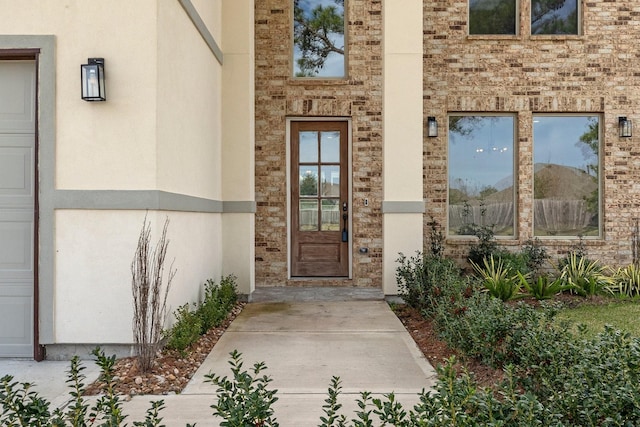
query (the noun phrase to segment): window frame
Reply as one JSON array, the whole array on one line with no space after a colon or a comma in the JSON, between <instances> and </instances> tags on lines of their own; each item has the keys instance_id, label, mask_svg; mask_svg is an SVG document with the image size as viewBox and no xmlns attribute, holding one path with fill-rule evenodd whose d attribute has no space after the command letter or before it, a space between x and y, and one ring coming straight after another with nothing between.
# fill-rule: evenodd
<instances>
[{"instance_id":1,"label":"window frame","mask_svg":"<svg viewBox=\"0 0 640 427\"><path fill-rule=\"evenodd\" d=\"M450 145L451 147L451 133L449 123L451 117L481 117L485 118L492 117L510 117L512 120L512 148L511 146L512 169L511 173L512 179L512 198L513 204L512 233L508 235L501 235L497 234L493 237L498 240L512 240L517 239L519 233L518 226L519 211L518 194L518 187L519 183L518 174L519 169L518 164L518 159L519 147L518 143L519 121L519 116L518 112L447 112L447 144L446 148L447 168L446 209L446 239L461 240L477 239L474 235L466 234L455 234L451 233L450 218L451 162Z\"/></svg>"},{"instance_id":2,"label":"window frame","mask_svg":"<svg viewBox=\"0 0 640 427\"><path fill-rule=\"evenodd\" d=\"M531 181L531 196L532 204L531 215L532 237L544 240L601 240L603 237L604 223L604 205L603 200L604 178L604 126L604 114L600 112L558 113L560 112L532 112L531 119L531 154L532 170ZM534 177L535 173L536 152L535 129L534 129L536 117L597 117L598 121L598 147L597 158L598 175L596 183L598 192L598 210L597 208L598 220L597 235L536 235L535 208L535 181Z\"/></svg>"},{"instance_id":3,"label":"window frame","mask_svg":"<svg viewBox=\"0 0 640 427\"><path fill-rule=\"evenodd\" d=\"M295 0L291 0L290 15L290 37L291 47L289 55L290 61L289 73L289 78L295 81L322 80L341 81L345 81L349 79L349 69L348 58L349 54L348 19L348 5L351 0L344 0L343 11L343 20L344 24L343 37L344 41L343 68L343 72L342 76L296 76L296 60L297 60L295 51L296 47L295 38Z\"/></svg>"}]
</instances>

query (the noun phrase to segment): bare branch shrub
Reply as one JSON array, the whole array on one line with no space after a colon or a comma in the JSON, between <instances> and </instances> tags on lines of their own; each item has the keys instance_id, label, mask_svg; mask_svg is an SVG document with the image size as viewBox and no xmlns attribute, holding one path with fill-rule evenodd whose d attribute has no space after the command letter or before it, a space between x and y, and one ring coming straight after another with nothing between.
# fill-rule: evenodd
<instances>
[{"instance_id":1,"label":"bare branch shrub","mask_svg":"<svg viewBox=\"0 0 640 427\"><path fill-rule=\"evenodd\" d=\"M166 299L172 280L176 273L172 263L169 269L166 286L163 293L163 283L166 253L169 242L166 237L169 221L167 216L160 238L154 250L150 246L150 227L145 216L134 257L131 265L132 277L132 289L134 310L133 323L133 330L136 354L139 367L144 373L150 370L161 345L162 335L162 330L166 316Z\"/></svg>"}]
</instances>

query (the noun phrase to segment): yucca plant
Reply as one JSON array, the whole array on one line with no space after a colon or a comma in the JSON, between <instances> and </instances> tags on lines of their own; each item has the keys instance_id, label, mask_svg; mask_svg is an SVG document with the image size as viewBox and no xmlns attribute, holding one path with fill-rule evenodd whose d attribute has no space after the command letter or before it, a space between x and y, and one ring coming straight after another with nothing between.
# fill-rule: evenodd
<instances>
[{"instance_id":1,"label":"yucca plant","mask_svg":"<svg viewBox=\"0 0 640 427\"><path fill-rule=\"evenodd\" d=\"M617 270L613 278L613 283L608 289L613 293L627 296L632 298L640 296L640 268L634 264L631 264L626 267Z\"/></svg>"},{"instance_id":2,"label":"yucca plant","mask_svg":"<svg viewBox=\"0 0 640 427\"><path fill-rule=\"evenodd\" d=\"M497 260L491 255L483 260L484 267L480 266L471 260L472 266L482 279L482 284L486 290L490 295L503 301L507 301L520 296L521 292L519 277L520 272L515 272L510 268L499 258Z\"/></svg>"},{"instance_id":3,"label":"yucca plant","mask_svg":"<svg viewBox=\"0 0 640 427\"><path fill-rule=\"evenodd\" d=\"M613 284L613 279L607 274L608 268L604 266L599 265L597 261L591 261L584 257L574 253L568 256L561 270L560 278L564 285L570 286L572 291L582 296L592 296L606 293L610 293L609 287Z\"/></svg>"},{"instance_id":4,"label":"yucca plant","mask_svg":"<svg viewBox=\"0 0 640 427\"><path fill-rule=\"evenodd\" d=\"M553 298L556 295L568 290L572 289L572 286L564 283L562 279L558 278L551 280L546 276L540 276L531 282L525 276L518 272L518 276L522 287L526 292L528 294L538 300L544 300Z\"/></svg>"}]
</instances>

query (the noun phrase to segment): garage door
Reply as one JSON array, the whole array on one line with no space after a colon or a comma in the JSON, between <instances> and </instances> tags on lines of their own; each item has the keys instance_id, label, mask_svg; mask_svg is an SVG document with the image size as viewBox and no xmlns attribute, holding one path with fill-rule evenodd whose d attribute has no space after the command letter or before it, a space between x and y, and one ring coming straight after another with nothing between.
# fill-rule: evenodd
<instances>
[{"instance_id":1,"label":"garage door","mask_svg":"<svg viewBox=\"0 0 640 427\"><path fill-rule=\"evenodd\" d=\"M0 61L0 357L33 357L34 335L34 267L35 143L35 61Z\"/></svg>"}]
</instances>

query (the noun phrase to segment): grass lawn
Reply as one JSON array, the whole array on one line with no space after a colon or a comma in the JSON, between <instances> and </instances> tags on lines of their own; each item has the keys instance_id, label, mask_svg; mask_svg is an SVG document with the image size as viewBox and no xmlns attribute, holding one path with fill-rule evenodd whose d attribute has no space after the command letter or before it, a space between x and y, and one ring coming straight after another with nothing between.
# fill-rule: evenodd
<instances>
[{"instance_id":1,"label":"grass lawn","mask_svg":"<svg viewBox=\"0 0 640 427\"><path fill-rule=\"evenodd\" d=\"M561 311L556 318L559 320L568 320L576 324L584 324L587 328L586 332L590 337L604 330L604 325L608 324L616 328L630 333L636 337L640 337L640 306L639 302L614 301L602 304L585 304L575 308L568 308Z\"/></svg>"}]
</instances>

